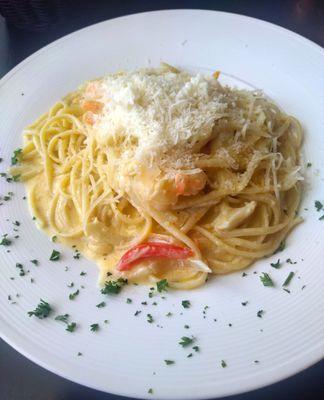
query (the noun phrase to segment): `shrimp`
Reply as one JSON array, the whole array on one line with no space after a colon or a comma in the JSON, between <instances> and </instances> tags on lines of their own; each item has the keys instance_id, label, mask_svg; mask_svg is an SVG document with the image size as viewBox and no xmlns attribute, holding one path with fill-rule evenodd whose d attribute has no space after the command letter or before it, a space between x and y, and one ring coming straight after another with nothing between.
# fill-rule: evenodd
<instances>
[{"instance_id":1,"label":"shrimp","mask_svg":"<svg viewBox=\"0 0 324 400\"><path fill-rule=\"evenodd\" d=\"M90 100L88 100L83 102L82 106L86 111L90 111L97 114L101 112L103 108L103 103L102 103L98 101Z\"/></svg>"},{"instance_id":2,"label":"shrimp","mask_svg":"<svg viewBox=\"0 0 324 400\"><path fill-rule=\"evenodd\" d=\"M205 187L207 180L206 174L201 170L197 170L197 172L192 173L184 172L180 172L175 175L175 186L177 195L189 196L198 194L201 190Z\"/></svg>"}]
</instances>

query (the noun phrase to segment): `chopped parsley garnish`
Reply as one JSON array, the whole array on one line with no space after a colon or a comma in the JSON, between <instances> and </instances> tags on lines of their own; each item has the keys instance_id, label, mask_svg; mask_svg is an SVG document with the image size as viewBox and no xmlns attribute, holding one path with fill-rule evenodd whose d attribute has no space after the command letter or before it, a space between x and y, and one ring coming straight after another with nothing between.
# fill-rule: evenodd
<instances>
[{"instance_id":1,"label":"chopped parsley garnish","mask_svg":"<svg viewBox=\"0 0 324 400\"><path fill-rule=\"evenodd\" d=\"M288 263L293 265L297 264L296 260L294 263L289 257L286 261Z\"/></svg>"},{"instance_id":2,"label":"chopped parsley garnish","mask_svg":"<svg viewBox=\"0 0 324 400\"><path fill-rule=\"evenodd\" d=\"M63 322L67 324L68 322L69 314L65 314L63 315L59 315L55 317L56 322L57 321L59 321Z\"/></svg>"},{"instance_id":3,"label":"chopped parsley garnish","mask_svg":"<svg viewBox=\"0 0 324 400\"><path fill-rule=\"evenodd\" d=\"M183 347L186 347L190 345L194 342L195 338L193 337L189 337L183 336L185 337L182 337L180 341L179 340L179 344Z\"/></svg>"},{"instance_id":4,"label":"chopped parsley garnish","mask_svg":"<svg viewBox=\"0 0 324 400\"><path fill-rule=\"evenodd\" d=\"M72 322L68 324L66 328L66 331L71 332L73 332L74 331L76 327L76 323L74 322Z\"/></svg>"},{"instance_id":5,"label":"chopped parsley garnish","mask_svg":"<svg viewBox=\"0 0 324 400\"><path fill-rule=\"evenodd\" d=\"M135 316L137 316L143 311L137 310L134 315Z\"/></svg>"},{"instance_id":6,"label":"chopped parsley garnish","mask_svg":"<svg viewBox=\"0 0 324 400\"><path fill-rule=\"evenodd\" d=\"M59 321L63 322L67 324L68 323L69 315L70 314L61 314L63 315L59 315L53 319L55 319L55 321Z\"/></svg>"},{"instance_id":7,"label":"chopped parsley garnish","mask_svg":"<svg viewBox=\"0 0 324 400\"><path fill-rule=\"evenodd\" d=\"M19 221L15 221L14 220L13 225L18 226L20 226L20 222Z\"/></svg>"},{"instance_id":8,"label":"chopped parsley garnish","mask_svg":"<svg viewBox=\"0 0 324 400\"><path fill-rule=\"evenodd\" d=\"M221 367L223 368L227 367L227 363L223 360L221 360Z\"/></svg>"},{"instance_id":9,"label":"chopped parsley garnish","mask_svg":"<svg viewBox=\"0 0 324 400\"><path fill-rule=\"evenodd\" d=\"M164 361L166 365L171 365L175 363L175 362L176 361L172 360L165 359Z\"/></svg>"},{"instance_id":10,"label":"chopped parsley garnish","mask_svg":"<svg viewBox=\"0 0 324 400\"><path fill-rule=\"evenodd\" d=\"M74 282L71 282L71 283L67 285L67 287L72 288L74 286Z\"/></svg>"},{"instance_id":11,"label":"chopped parsley garnish","mask_svg":"<svg viewBox=\"0 0 324 400\"><path fill-rule=\"evenodd\" d=\"M99 324L97 323L93 323L95 324L91 324L90 327L90 331L95 332L99 330Z\"/></svg>"},{"instance_id":12,"label":"chopped parsley garnish","mask_svg":"<svg viewBox=\"0 0 324 400\"><path fill-rule=\"evenodd\" d=\"M193 353L191 353L187 355L187 358L191 358L193 355Z\"/></svg>"},{"instance_id":13,"label":"chopped parsley garnish","mask_svg":"<svg viewBox=\"0 0 324 400\"><path fill-rule=\"evenodd\" d=\"M74 259L80 259L81 253L77 250L75 250L75 254L73 256Z\"/></svg>"},{"instance_id":14,"label":"chopped parsley garnish","mask_svg":"<svg viewBox=\"0 0 324 400\"><path fill-rule=\"evenodd\" d=\"M170 312L169 311L166 315L166 317L171 317L173 314Z\"/></svg>"},{"instance_id":15,"label":"chopped parsley garnish","mask_svg":"<svg viewBox=\"0 0 324 400\"><path fill-rule=\"evenodd\" d=\"M141 302L142 305L146 305L149 304L145 301Z\"/></svg>"},{"instance_id":16,"label":"chopped parsley garnish","mask_svg":"<svg viewBox=\"0 0 324 400\"><path fill-rule=\"evenodd\" d=\"M200 350L199 346L193 346L192 348L195 352L199 352Z\"/></svg>"},{"instance_id":17,"label":"chopped parsley garnish","mask_svg":"<svg viewBox=\"0 0 324 400\"><path fill-rule=\"evenodd\" d=\"M148 391L148 394L153 394L154 393L152 388L151 387Z\"/></svg>"},{"instance_id":18,"label":"chopped parsley garnish","mask_svg":"<svg viewBox=\"0 0 324 400\"><path fill-rule=\"evenodd\" d=\"M74 300L77 295L79 295L79 288L76 292L69 294L69 298L70 300Z\"/></svg>"},{"instance_id":19,"label":"chopped parsley garnish","mask_svg":"<svg viewBox=\"0 0 324 400\"><path fill-rule=\"evenodd\" d=\"M302 290L304 290L306 287L306 285L303 285L301 289Z\"/></svg>"},{"instance_id":20,"label":"chopped parsley garnish","mask_svg":"<svg viewBox=\"0 0 324 400\"><path fill-rule=\"evenodd\" d=\"M283 288L284 291L290 294L291 293L289 289Z\"/></svg>"},{"instance_id":21,"label":"chopped parsley garnish","mask_svg":"<svg viewBox=\"0 0 324 400\"><path fill-rule=\"evenodd\" d=\"M14 193L12 192L8 192L7 195L6 194L3 198L4 201L8 201L12 200L12 198L14 195Z\"/></svg>"},{"instance_id":22,"label":"chopped parsley garnish","mask_svg":"<svg viewBox=\"0 0 324 400\"><path fill-rule=\"evenodd\" d=\"M11 165L16 165L19 161L20 163L20 159L22 155L22 150L23 149L19 148L15 150L14 150L13 154L11 158Z\"/></svg>"},{"instance_id":23,"label":"chopped parsley garnish","mask_svg":"<svg viewBox=\"0 0 324 400\"><path fill-rule=\"evenodd\" d=\"M55 234L54 236L52 236L51 240L53 241L51 242L56 242L57 241L57 237Z\"/></svg>"},{"instance_id":24,"label":"chopped parsley garnish","mask_svg":"<svg viewBox=\"0 0 324 400\"><path fill-rule=\"evenodd\" d=\"M60 252L55 250L53 250L51 255L49 259L51 261L58 261L60 258Z\"/></svg>"},{"instance_id":25,"label":"chopped parsley garnish","mask_svg":"<svg viewBox=\"0 0 324 400\"><path fill-rule=\"evenodd\" d=\"M257 313L257 317L262 318L263 314L264 314L264 310L259 310Z\"/></svg>"},{"instance_id":26,"label":"chopped parsley garnish","mask_svg":"<svg viewBox=\"0 0 324 400\"><path fill-rule=\"evenodd\" d=\"M97 308L102 308L106 306L106 304L104 301L96 305Z\"/></svg>"},{"instance_id":27,"label":"chopped parsley garnish","mask_svg":"<svg viewBox=\"0 0 324 400\"><path fill-rule=\"evenodd\" d=\"M316 211L319 211L323 209L323 205L320 201L316 200L314 203L315 205Z\"/></svg>"},{"instance_id":28,"label":"chopped parsley garnish","mask_svg":"<svg viewBox=\"0 0 324 400\"><path fill-rule=\"evenodd\" d=\"M242 277L246 277L247 275L247 273L243 272L242 275Z\"/></svg>"},{"instance_id":29,"label":"chopped parsley garnish","mask_svg":"<svg viewBox=\"0 0 324 400\"><path fill-rule=\"evenodd\" d=\"M147 314L147 322L149 323L153 323L154 321L154 320L151 314Z\"/></svg>"},{"instance_id":30,"label":"chopped parsley garnish","mask_svg":"<svg viewBox=\"0 0 324 400\"><path fill-rule=\"evenodd\" d=\"M121 290L123 286L124 286L127 284L127 280L123 279L124 278L120 278L116 281L109 281L105 282L105 285L103 289L101 289L101 293L104 294L110 295L111 294L116 294L120 293Z\"/></svg>"},{"instance_id":31,"label":"chopped parsley garnish","mask_svg":"<svg viewBox=\"0 0 324 400\"><path fill-rule=\"evenodd\" d=\"M37 306L35 310L27 312L30 317L33 316L38 317L36 318L42 319L48 317L52 310L51 306L45 301L41 299L39 300L41 300L39 304Z\"/></svg>"},{"instance_id":32,"label":"chopped parsley garnish","mask_svg":"<svg viewBox=\"0 0 324 400\"><path fill-rule=\"evenodd\" d=\"M306 167L309 168L313 165L312 164L311 162L307 162Z\"/></svg>"},{"instance_id":33,"label":"chopped parsley garnish","mask_svg":"<svg viewBox=\"0 0 324 400\"><path fill-rule=\"evenodd\" d=\"M190 329L190 326L186 324L187 325L184 325L185 330L186 329Z\"/></svg>"},{"instance_id":34,"label":"chopped parsley garnish","mask_svg":"<svg viewBox=\"0 0 324 400\"><path fill-rule=\"evenodd\" d=\"M37 259L32 259L34 260L30 260L30 262L37 266L39 263Z\"/></svg>"},{"instance_id":35,"label":"chopped parsley garnish","mask_svg":"<svg viewBox=\"0 0 324 400\"><path fill-rule=\"evenodd\" d=\"M127 297L126 303L128 304L132 303L132 299L128 298Z\"/></svg>"},{"instance_id":36,"label":"chopped parsley garnish","mask_svg":"<svg viewBox=\"0 0 324 400\"><path fill-rule=\"evenodd\" d=\"M282 286L288 286L290 283L295 274L294 272L290 272L283 284Z\"/></svg>"},{"instance_id":37,"label":"chopped parsley garnish","mask_svg":"<svg viewBox=\"0 0 324 400\"><path fill-rule=\"evenodd\" d=\"M271 278L268 273L263 272L263 276L260 276L260 279L264 286L269 287L273 287L274 285L274 284Z\"/></svg>"},{"instance_id":38,"label":"chopped parsley garnish","mask_svg":"<svg viewBox=\"0 0 324 400\"><path fill-rule=\"evenodd\" d=\"M20 263L16 263L16 268L18 268L20 270L19 275L20 276L25 276L26 274L26 273L23 268L23 265Z\"/></svg>"},{"instance_id":39,"label":"chopped parsley garnish","mask_svg":"<svg viewBox=\"0 0 324 400\"><path fill-rule=\"evenodd\" d=\"M184 308L190 308L191 304L189 300L183 300L182 303L181 303Z\"/></svg>"},{"instance_id":40,"label":"chopped parsley garnish","mask_svg":"<svg viewBox=\"0 0 324 400\"><path fill-rule=\"evenodd\" d=\"M156 283L157 291L161 293L161 292L169 290L168 289L169 285L167 279L162 279L164 280L161 280Z\"/></svg>"},{"instance_id":41,"label":"chopped parsley garnish","mask_svg":"<svg viewBox=\"0 0 324 400\"><path fill-rule=\"evenodd\" d=\"M274 269L279 269L281 266L280 259L277 259L279 260L275 263L270 263L271 267L276 268Z\"/></svg>"},{"instance_id":42,"label":"chopped parsley garnish","mask_svg":"<svg viewBox=\"0 0 324 400\"><path fill-rule=\"evenodd\" d=\"M324 215L322 215L319 219L319 220L323 220L324 219Z\"/></svg>"},{"instance_id":43,"label":"chopped parsley garnish","mask_svg":"<svg viewBox=\"0 0 324 400\"><path fill-rule=\"evenodd\" d=\"M82 356L83 355L80 351L79 353L78 351L77 356Z\"/></svg>"},{"instance_id":44,"label":"chopped parsley garnish","mask_svg":"<svg viewBox=\"0 0 324 400\"><path fill-rule=\"evenodd\" d=\"M8 234L4 234L2 237L1 242L0 240L0 245L6 246L10 246L12 242L9 238L8 240Z\"/></svg>"},{"instance_id":45,"label":"chopped parsley garnish","mask_svg":"<svg viewBox=\"0 0 324 400\"><path fill-rule=\"evenodd\" d=\"M80 273L80 276L85 276L87 273L83 271Z\"/></svg>"},{"instance_id":46,"label":"chopped parsley garnish","mask_svg":"<svg viewBox=\"0 0 324 400\"><path fill-rule=\"evenodd\" d=\"M241 302L242 306L246 306L248 303L248 301L244 301L246 302Z\"/></svg>"}]
</instances>

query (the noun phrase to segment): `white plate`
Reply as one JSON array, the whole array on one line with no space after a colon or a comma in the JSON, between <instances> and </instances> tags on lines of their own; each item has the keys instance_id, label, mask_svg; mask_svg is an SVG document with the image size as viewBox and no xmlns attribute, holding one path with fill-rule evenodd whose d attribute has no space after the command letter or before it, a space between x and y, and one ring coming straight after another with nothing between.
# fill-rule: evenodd
<instances>
[{"instance_id":1,"label":"white plate","mask_svg":"<svg viewBox=\"0 0 324 400\"><path fill-rule=\"evenodd\" d=\"M74 260L70 250L53 243L36 228L27 209L22 185L1 181L0 194L14 190L14 198L0 206L1 233L13 234L13 220L21 221L18 239L8 248L1 246L0 305L0 335L11 345L27 357L46 368L73 381L108 392L140 398L183 399L201 399L240 393L272 383L296 373L319 360L324 352L323 310L324 302L323 289L324 225L314 207L314 199L323 200L324 120L324 57L320 47L293 33L268 23L242 16L210 11L177 10L145 13L107 21L76 32L49 45L20 64L0 81L0 154L5 158L0 170L5 170L13 150L21 145L21 130L57 100L86 80L118 69L157 65L163 60L174 65L205 72L220 70L224 73L222 78L234 84L261 88L288 112L297 116L305 128L304 158L313 163L306 173L306 184L301 213L306 219L289 237L284 252L259 262L246 271L249 275L243 279L241 272L213 279L200 289L190 292L169 292L165 299L148 297L148 288L129 286L116 298L104 299L96 285L97 270L94 264L84 259ZM66 332L63 326L51 318L44 320L28 318L27 311L34 309L41 297L54 306L57 314L69 313L79 328L73 333ZM192 351L181 348L178 343L180 337L194 335L201 350L191 358L186 357ZM257 274L262 271L270 272L277 288L264 288ZM290 286L291 295L282 290L281 284L291 270L297 273ZM269 266L280 257L281 261L290 258L298 263L294 265L286 264L278 271ZM53 248L63 251L63 260L56 263L47 260ZM21 262L31 273L20 278L15 262ZM79 287L82 293L73 301L68 300L68 294ZM89 332L89 324L100 322L101 329L96 333ZM192 307L184 310L180 304L182 299L190 299ZM146 313L152 314L155 322L150 324L146 322ZM105 299L106 308L99 309L94 306ZM40 264L37 268L27 260L40 259ZM174 365L166 366L163 359L176 360ZM258 318L256 312L261 309L265 310L263 318ZM17 303L12 305L6 297L10 294ZM76 284L71 290L66 286L71 280ZM226 360L227 368L221 368L221 360ZM134 316L135 310L143 310L139 316ZM132 304L125 304L128 297L133 299ZM82 270L88 272L85 277L79 276ZM148 306L139 304L145 300L149 302ZM154 389L154 395L148 394L150 388ZM245 301L250 302L245 307L240 304ZM164 317L170 310L172 317ZM205 304L210 307L203 313Z\"/></svg>"}]
</instances>

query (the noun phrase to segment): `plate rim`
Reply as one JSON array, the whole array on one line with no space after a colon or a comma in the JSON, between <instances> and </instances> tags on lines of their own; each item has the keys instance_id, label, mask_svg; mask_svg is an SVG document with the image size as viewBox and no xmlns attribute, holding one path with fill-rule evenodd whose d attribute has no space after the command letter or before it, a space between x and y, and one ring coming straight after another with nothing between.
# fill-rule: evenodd
<instances>
[{"instance_id":1,"label":"plate rim","mask_svg":"<svg viewBox=\"0 0 324 400\"><path fill-rule=\"evenodd\" d=\"M110 22L149 14L197 13L215 14L239 20L243 20L263 26L265 25L273 30L278 31L294 40L296 40L307 46L314 51L318 52L320 56L324 57L324 48L320 45L305 37L300 34L281 26L265 20L236 13L215 10L203 9L189 9L178 8L176 9L162 9L124 15L114 18L104 20L84 27L59 38L42 47L21 61L14 67L1 77L0 82L0 93L2 87L19 71L42 55L73 37L79 35L82 31L96 29L96 27ZM272 384L278 383L304 370L317 363L323 359L323 352L318 351L321 347L321 343L317 343L319 344L306 353L308 358L307 362L295 362L299 359L305 360L305 353L301 354L294 358L294 366L284 373L280 373L280 377L266 377L256 383L250 383L246 384L243 390L239 388L215 395L195 396L186 395L185 398L194 400L218 398L245 393L263 388ZM32 362L53 373L60 377L89 388L107 393L131 398L129 394L125 394L121 391L108 391L93 384L82 382L82 379L72 378L42 360L39 356L35 356L21 346L17 340L12 340L5 332L6 328L0 327L0 337L10 346ZM132 394L132 398L141 399L149 396ZM161 400L167 397L157 395L153 397ZM173 398L181 398L177 396Z\"/></svg>"}]
</instances>

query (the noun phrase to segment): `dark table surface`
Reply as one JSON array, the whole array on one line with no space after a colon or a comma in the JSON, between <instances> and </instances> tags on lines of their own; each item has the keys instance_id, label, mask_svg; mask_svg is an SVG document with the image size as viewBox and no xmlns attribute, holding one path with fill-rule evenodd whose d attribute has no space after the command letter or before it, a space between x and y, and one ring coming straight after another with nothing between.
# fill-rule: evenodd
<instances>
[{"instance_id":1,"label":"dark table surface","mask_svg":"<svg viewBox=\"0 0 324 400\"><path fill-rule=\"evenodd\" d=\"M0 77L29 55L54 40L83 27L108 19L124 15L151 10L178 8L194 8L218 10L247 15L272 22L298 33L323 46L324 42L324 0L296 0L268 1L264 0L246 1L239 0L161 1L152 1L138 0L134 1L96 0L61 0L58 21L48 26L42 31L28 31L19 29L8 23L0 16ZM102 393L81 386L59 377L41 368L25 358L0 340L0 400L122 400L121 397ZM319 400L324 399L324 361L286 380L259 390L236 396L231 397L231 400L274 400ZM0 10L2 4L9 0L0 0ZM60 0L43 0L54 3Z\"/></svg>"}]
</instances>

